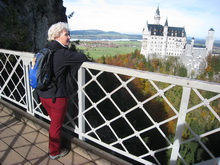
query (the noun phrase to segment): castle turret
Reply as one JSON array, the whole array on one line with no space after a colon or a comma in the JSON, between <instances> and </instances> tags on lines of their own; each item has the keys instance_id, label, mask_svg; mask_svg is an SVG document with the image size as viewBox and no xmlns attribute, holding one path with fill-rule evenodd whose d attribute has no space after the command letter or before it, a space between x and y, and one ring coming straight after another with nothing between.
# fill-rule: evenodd
<instances>
[{"instance_id":1,"label":"castle turret","mask_svg":"<svg viewBox=\"0 0 220 165\"><path fill-rule=\"evenodd\" d=\"M145 27L143 29L142 34L145 35L149 33L148 28L148 22L147 20Z\"/></svg>"},{"instance_id":2,"label":"castle turret","mask_svg":"<svg viewBox=\"0 0 220 165\"><path fill-rule=\"evenodd\" d=\"M159 7L158 5L154 18L154 24L160 24L160 14Z\"/></svg>"},{"instance_id":3,"label":"castle turret","mask_svg":"<svg viewBox=\"0 0 220 165\"><path fill-rule=\"evenodd\" d=\"M166 56L167 46L168 32L168 19L166 19L166 21L164 25L163 37L162 52L162 56Z\"/></svg>"},{"instance_id":4,"label":"castle turret","mask_svg":"<svg viewBox=\"0 0 220 165\"><path fill-rule=\"evenodd\" d=\"M163 35L166 36L168 35L168 20L167 18L164 26L164 28Z\"/></svg>"},{"instance_id":5,"label":"castle turret","mask_svg":"<svg viewBox=\"0 0 220 165\"><path fill-rule=\"evenodd\" d=\"M194 46L195 40L195 38L193 36L191 40L191 45Z\"/></svg>"},{"instance_id":6,"label":"castle turret","mask_svg":"<svg viewBox=\"0 0 220 165\"><path fill-rule=\"evenodd\" d=\"M208 32L208 36L206 38L206 46L208 53L208 54L212 53L212 51L215 37L214 39L214 32L215 32L213 28L211 28Z\"/></svg>"}]
</instances>

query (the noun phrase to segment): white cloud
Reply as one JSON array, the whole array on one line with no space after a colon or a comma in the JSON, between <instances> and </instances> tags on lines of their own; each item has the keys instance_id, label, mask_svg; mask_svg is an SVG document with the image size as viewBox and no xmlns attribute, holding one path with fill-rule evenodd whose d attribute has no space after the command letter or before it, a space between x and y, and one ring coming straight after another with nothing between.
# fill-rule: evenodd
<instances>
[{"instance_id":1,"label":"white cloud","mask_svg":"<svg viewBox=\"0 0 220 165\"><path fill-rule=\"evenodd\" d=\"M149 0L140 0L138 1L130 0L78 0L74 1L68 0L64 0L64 5L67 9L67 14L72 13L70 12L75 11L74 15L69 21L70 26L72 30L97 29L107 31L113 31L127 33L137 33L141 34L143 28L147 20L149 24L150 23L154 23L154 17L158 2L153 2ZM185 26L186 30L188 36L192 36L201 38L205 38L210 28L214 28L216 38L220 39L220 20L219 22L220 11L217 6L220 6L220 1L216 0L186 0L182 1L170 0L160 0L159 5L160 9L161 23L163 26L167 17L168 19L169 26L176 26L181 27Z\"/></svg>"}]
</instances>

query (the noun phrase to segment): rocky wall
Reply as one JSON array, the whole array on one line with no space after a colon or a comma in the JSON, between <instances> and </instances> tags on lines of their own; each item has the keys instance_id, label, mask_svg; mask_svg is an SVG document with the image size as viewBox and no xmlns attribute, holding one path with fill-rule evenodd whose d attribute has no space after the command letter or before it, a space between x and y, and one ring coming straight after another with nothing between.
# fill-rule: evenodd
<instances>
[{"instance_id":1,"label":"rocky wall","mask_svg":"<svg viewBox=\"0 0 220 165\"><path fill-rule=\"evenodd\" d=\"M65 13L67 9L63 5L63 0L0 0L0 48L15 50L24 51L35 52L44 47L47 41L47 32L49 27L53 24L60 21L67 22L67 18Z\"/></svg>"}]
</instances>

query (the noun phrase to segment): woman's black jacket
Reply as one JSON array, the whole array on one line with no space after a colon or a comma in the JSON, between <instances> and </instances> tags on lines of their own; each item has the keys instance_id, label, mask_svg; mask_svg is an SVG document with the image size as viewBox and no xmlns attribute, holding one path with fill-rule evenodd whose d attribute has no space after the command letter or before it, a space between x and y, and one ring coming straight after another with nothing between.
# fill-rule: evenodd
<instances>
[{"instance_id":1,"label":"woman's black jacket","mask_svg":"<svg viewBox=\"0 0 220 165\"><path fill-rule=\"evenodd\" d=\"M57 86L47 90L41 91L42 90L37 90L38 95L43 98L55 98L68 97L69 93L68 92L68 87L69 85L67 79L68 74L70 70L70 66L76 70L78 70L78 69L82 63L88 60L85 54L78 52L74 52L70 50L66 47L62 46L59 42L55 41L52 41L48 43L46 47L50 49L53 53L53 59L54 73L56 78Z\"/></svg>"}]
</instances>

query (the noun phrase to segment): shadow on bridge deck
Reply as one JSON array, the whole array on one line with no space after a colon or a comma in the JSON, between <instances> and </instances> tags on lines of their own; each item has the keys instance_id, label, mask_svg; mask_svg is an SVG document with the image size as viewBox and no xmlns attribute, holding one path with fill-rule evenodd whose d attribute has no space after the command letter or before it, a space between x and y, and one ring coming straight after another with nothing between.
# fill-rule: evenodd
<instances>
[{"instance_id":1,"label":"shadow on bridge deck","mask_svg":"<svg viewBox=\"0 0 220 165\"><path fill-rule=\"evenodd\" d=\"M0 102L0 165L16 165L20 164L25 165L33 164L40 165L58 165L62 164L69 165L93 165L98 164L102 165L107 164L105 165L120 164L127 164L122 160L118 160L122 163L113 163L94 154L85 149L74 144L71 144L72 151L66 156L57 160L51 160L48 155L48 130L40 126L26 118L22 117L17 117L12 110L11 110L6 106Z\"/></svg>"}]
</instances>

